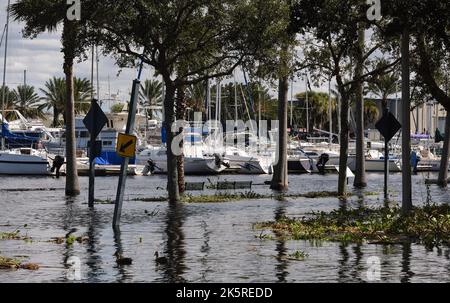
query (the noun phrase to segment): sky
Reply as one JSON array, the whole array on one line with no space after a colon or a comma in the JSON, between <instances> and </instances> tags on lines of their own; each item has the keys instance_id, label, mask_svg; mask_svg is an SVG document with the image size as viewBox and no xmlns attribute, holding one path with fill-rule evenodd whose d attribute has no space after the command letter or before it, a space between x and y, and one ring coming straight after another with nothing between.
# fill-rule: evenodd
<instances>
[{"instance_id":1,"label":"sky","mask_svg":"<svg viewBox=\"0 0 450 303\"><path fill-rule=\"evenodd\" d=\"M63 56L61 52L60 31L53 33L44 33L33 39L27 39L22 37L23 24L15 21L11 20L9 30L6 83L8 86L13 88L24 83L24 71L27 70L26 83L35 87L39 94L39 88L44 87L45 82L53 77L64 77L62 69L63 63ZM117 95L119 100L123 102L128 101L131 90L131 84L137 73L136 69L123 69L118 76L119 69L111 58L101 56L99 65L100 100L112 99L109 95L109 87L111 91L111 95ZM87 62L76 63L74 70L77 77L91 79L91 63L89 58ZM6 22L6 14L7 0L0 0L0 31L2 31ZM294 94L305 90L305 84L303 80L297 79L294 83ZM3 42L0 52L0 70L3 75L3 65L5 40ZM153 78L154 70L146 66L144 71L143 78ZM243 79L238 70L237 75L238 82ZM12 4L16 1L12 0Z\"/></svg>"}]
</instances>

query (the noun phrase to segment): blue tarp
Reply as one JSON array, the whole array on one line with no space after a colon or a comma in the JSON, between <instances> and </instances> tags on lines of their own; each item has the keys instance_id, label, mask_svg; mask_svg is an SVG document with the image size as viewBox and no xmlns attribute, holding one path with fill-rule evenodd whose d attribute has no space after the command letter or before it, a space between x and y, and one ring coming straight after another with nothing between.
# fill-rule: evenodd
<instances>
[{"instance_id":1,"label":"blue tarp","mask_svg":"<svg viewBox=\"0 0 450 303\"><path fill-rule=\"evenodd\" d=\"M123 158L117 155L115 151L102 151L101 156L97 158L96 159L96 164L101 165L121 165L123 161ZM136 162L136 158L130 158L129 163L129 164L134 165Z\"/></svg>"}]
</instances>

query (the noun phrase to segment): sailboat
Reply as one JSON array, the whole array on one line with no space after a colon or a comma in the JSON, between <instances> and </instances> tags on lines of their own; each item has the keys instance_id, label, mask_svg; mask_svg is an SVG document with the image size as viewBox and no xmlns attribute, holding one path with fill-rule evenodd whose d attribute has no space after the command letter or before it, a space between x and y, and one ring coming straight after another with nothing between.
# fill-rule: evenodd
<instances>
[{"instance_id":1,"label":"sailboat","mask_svg":"<svg viewBox=\"0 0 450 303\"><path fill-rule=\"evenodd\" d=\"M186 175L212 175L221 173L229 167L229 161L218 154L207 154L205 146L203 142L201 134L196 132L187 130L184 137L184 145L183 149L184 157L184 170ZM146 165L146 170L153 174L167 174L167 150L165 146L154 147L150 146L137 155L137 165Z\"/></svg>"}]
</instances>

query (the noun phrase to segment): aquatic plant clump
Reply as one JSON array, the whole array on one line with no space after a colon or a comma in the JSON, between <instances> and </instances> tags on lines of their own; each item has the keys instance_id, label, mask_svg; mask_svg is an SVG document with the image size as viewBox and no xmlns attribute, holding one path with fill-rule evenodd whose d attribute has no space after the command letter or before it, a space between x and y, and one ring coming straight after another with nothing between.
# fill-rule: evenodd
<instances>
[{"instance_id":1,"label":"aquatic plant clump","mask_svg":"<svg viewBox=\"0 0 450 303\"><path fill-rule=\"evenodd\" d=\"M322 212L311 213L300 219L283 217L275 222L258 223L254 226L258 229L270 229L286 237L296 240L317 240L343 242L368 242L372 244L382 244L419 243L431 247L450 244L450 205L428 205L415 209L407 216L402 216L400 207L386 208L388 207L374 208L340 209L328 213Z\"/></svg>"},{"instance_id":2,"label":"aquatic plant clump","mask_svg":"<svg viewBox=\"0 0 450 303\"><path fill-rule=\"evenodd\" d=\"M37 270L40 268L38 264L28 263L24 264L19 260L11 258L0 256L0 270L10 269L15 270L19 269L32 270Z\"/></svg>"}]
</instances>

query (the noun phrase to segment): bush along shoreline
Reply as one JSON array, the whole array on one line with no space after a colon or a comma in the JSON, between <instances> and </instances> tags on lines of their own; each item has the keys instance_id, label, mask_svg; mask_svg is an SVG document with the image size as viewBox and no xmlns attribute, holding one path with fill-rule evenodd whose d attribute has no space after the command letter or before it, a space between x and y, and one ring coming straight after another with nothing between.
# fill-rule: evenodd
<instances>
[{"instance_id":1,"label":"bush along shoreline","mask_svg":"<svg viewBox=\"0 0 450 303\"><path fill-rule=\"evenodd\" d=\"M431 249L440 246L450 246L450 205L428 204L422 207L415 207L408 216L402 216L401 210L398 206L373 208L363 207L352 209L343 208L330 212L313 212L301 218L293 218L283 217L273 222L256 223L253 229L264 230L270 230L282 237L294 240L306 240L359 243L378 244L400 244L409 243L422 244Z\"/></svg>"}]
</instances>

